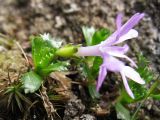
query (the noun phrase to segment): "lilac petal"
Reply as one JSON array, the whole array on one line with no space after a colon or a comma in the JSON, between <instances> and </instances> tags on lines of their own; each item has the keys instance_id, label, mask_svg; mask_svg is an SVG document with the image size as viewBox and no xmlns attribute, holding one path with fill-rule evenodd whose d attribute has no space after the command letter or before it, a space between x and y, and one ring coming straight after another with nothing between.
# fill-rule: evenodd
<instances>
[{"instance_id":1,"label":"lilac petal","mask_svg":"<svg viewBox=\"0 0 160 120\"><path fill-rule=\"evenodd\" d=\"M134 95L129 86L126 78L124 73L122 72L120 72L122 77L123 82L126 90L130 97L134 99Z\"/></svg>"},{"instance_id":2,"label":"lilac petal","mask_svg":"<svg viewBox=\"0 0 160 120\"><path fill-rule=\"evenodd\" d=\"M136 82L140 84L145 84L145 82L140 76L138 73L139 72L137 72L132 68L128 66L126 66L123 68L123 72L125 75L126 76Z\"/></svg>"},{"instance_id":3,"label":"lilac petal","mask_svg":"<svg viewBox=\"0 0 160 120\"><path fill-rule=\"evenodd\" d=\"M133 15L121 28L120 36L121 34L121 36L125 34L137 24L138 24L139 21L144 17L144 13L140 14L141 13L137 13Z\"/></svg>"},{"instance_id":4,"label":"lilac petal","mask_svg":"<svg viewBox=\"0 0 160 120\"><path fill-rule=\"evenodd\" d=\"M116 22L117 29L120 29L122 25L122 19L123 15L120 13L117 15Z\"/></svg>"},{"instance_id":5,"label":"lilac petal","mask_svg":"<svg viewBox=\"0 0 160 120\"><path fill-rule=\"evenodd\" d=\"M138 67L134 61L132 59L125 55L121 56L126 59L130 62L132 66L138 68Z\"/></svg>"},{"instance_id":6,"label":"lilac petal","mask_svg":"<svg viewBox=\"0 0 160 120\"><path fill-rule=\"evenodd\" d=\"M127 51L125 51L126 48L125 47L126 47L128 46L124 46L124 49L125 50L121 49L123 50L120 50L116 47L110 47L110 50L108 46L108 49L106 51L106 53L112 56L117 57L124 58L128 60L130 63L131 61L131 64L135 67L137 67L136 63L131 59L127 56L123 54ZM117 48L117 49L116 50L116 48Z\"/></svg>"},{"instance_id":7,"label":"lilac petal","mask_svg":"<svg viewBox=\"0 0 160 120\"><path fill-rule=\"evenodd\" d=\"M123 62L115 58L116 57L109 56L106 62L106 64L105 64L108 71L116 72L120 72L124 67L125 66Z\"/></svg>"},{"instance_id":8,"label":"lilac petal","mask_svg":"<svg viewBox=\"0 0 160 120\"><path fill-rule=\"evenodd\" d=\"M138 32L136 30L132 29L128 31L129 32L125 34L122 36L118 38L120 39L116 41L113 45L117 44L129 39L138 37Z\"/></svg>"},{"instance_id":9,"label":"lilac petal","mask_svg":"<svg viewBox=\"0 0 160 120\"><path fill-rule=\"evenodd\" d=\"M113 53L109 52L109 54L113 56L127 59L132 65L133 66L137 68L137 66L135 62L127 56L122 54L118 54L111 52Z\"/></svg>"},{"instance_id":10,"label":"lilac petal","mask_svg":"<svg viewBox=\"0 0 160 120\"><path fill-rule=\"evenodd\" d=\"M138 24L139 21L144 17L144 13L140 14L141 13L137 13L131 17L121 28L117 30L106 40L100 45L103 46L109 46L113 44L117 41L118 41L119 37L120 37L126 34L137 24Z\"/></svg>"},{"instance_id":11,"label":"lilac petal","mask_svg":"<svg viewBox=\"0 0 160 120\"><path fill-rule=\"evenodd\" d=\"M99 90L102 85L103 81L104 81L107 74L107 70L105 65L102 64L100 67L98 79L96 87L96 90L99 91Z\"/></svg>"},{"instance_id":12,"label":"lilac petal","mask_svg":"<svg viewBox=\"0 0 160 120\"><path fill-rule=\"evenodd\" d=\"M129 47L126 43L123 47L117 46L112 46L108 47L107 45L107 47L103 47L104 50L107 54L108 52L111 53L109 52L113 53L111 52L119 54L125 54L129 49Z\"/></svg>"},{"instance_id":13,"label":"lilac petal","mask_svg":"<svg viewBox=\"0 0 160 120\"><path fill-rule=\"evenodd\" d=\"M116 31L104 41L102 42L101 42L100 46L103 46L101 47L105 46L109 46L113 44L113 42L114 44L116 40L117 42L117 38L118 34L120 31L116 30L118 31Z\"/></svg>"}]
</instances>

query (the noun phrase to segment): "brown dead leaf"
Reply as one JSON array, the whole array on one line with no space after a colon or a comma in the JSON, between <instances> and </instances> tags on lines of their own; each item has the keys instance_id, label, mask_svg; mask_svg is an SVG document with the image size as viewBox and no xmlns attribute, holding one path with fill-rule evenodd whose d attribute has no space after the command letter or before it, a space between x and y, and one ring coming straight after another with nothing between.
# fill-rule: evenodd
<instances>
[{"instance_id":1,"label":"brown dead leaf","mask_svg":"<svg viewBox=\"0 0 160 120\"><path fill-rule=\"evenodd\" d=\"M97 104L98 105L90 109L94 110L92 111L95 112L96 115L99 116L103 116L110 113L110 110L108 109L104 109Z\"/></svg>"},{"instance_id":2,"label":"brown dead leaf","mask_svg":"<svg viewBox=\"0 0 160 120\"><path fill-rule=\"evenodd\" d=\"M73 95L73 93L71 91L71 79L67 77L66 78L66 74L62 72L54 72L50 74L50 77L55 79L58 83L58 87L54 88L55 91L60 95L61 95L66 99L68 99L72 97Z\"/></svg>"},{"instance_id":3,"label":"brown dead leaf","mask_svg":"<svg viewBox=\"0 0 160 120\"><path fill-rule=\"evenodd\" d=\"M44 108L45 108L48 115L48 117L53 119L52 114L53 116L56 112L56 110L53 106L53 105L49 100L49 98L47 94L46 89L43 85L42 83L42 87L40 91L40 94L43 101Z\"/></svg>"}]
</instances>

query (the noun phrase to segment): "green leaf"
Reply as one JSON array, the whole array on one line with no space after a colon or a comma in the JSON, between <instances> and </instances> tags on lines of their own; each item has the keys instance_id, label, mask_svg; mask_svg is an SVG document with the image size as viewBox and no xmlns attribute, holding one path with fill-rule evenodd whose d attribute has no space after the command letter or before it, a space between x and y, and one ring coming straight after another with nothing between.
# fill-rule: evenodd
<instances>
[{"instance_id":1,"label":"green leaf","mask_svg":"<svg viewBox=\"0 0 160 120\"><path fill-rule=\"evenodd\" d=\"M100 96L100 95L96 90L96 85L92 84L89 84L88 86L89 92L93 100L94 99L101 97Z\"/></svg>"},{"instance_id":2,"label":"green leaf","mask_svg":"<svg viewBox=\"0 0 160 120\"><path fill-rule=\"evenodd\" d=\"M130 120L131 118L129 110L128 110L120 103L116 103L115 107L116 109L117 114L117 118L121 120Z\"/></svg>"},{"instance_id":3,"label":"green leaf","mask_svg":"<svg viewBox=\"0 0 160 120\"><path fill-rule=\"evenodd\" d=\"M23 86L25 93L33 93L39 89L41 85L43 80L39 75L32 71L31 71L27 73L26 73L22 76L21 80L23 84Z\"/></svg>"},{"instance_id":4,"label":"green leaf","mask_svg":"<svg viewBox=\"0 0 160 120\"><path fill-rule=\"evenodd\" d=\"M107 39L111 34L111 32L107 29L103 28L101 29L96 31L93 36L92 38L92 42L91 45L96 45Z\"/></svg>"},{"instance_id":5,"label":"green leaf","mask_svg":"<svg viewBox=\"0 0 160 120\"><path fill-rule=\"evenodd\" d=\"M82 71L84 75L89 81L90 82L92 83L94 79L92 75L91 71L88 65L85 60L83 61L81 61L82 67Z\"/></svg>"},{"instance_id":6,"label":"green leaf","mask_svg":"<svg viewBox=\"0 0 160 120\"><path fill-rule=\"evenodd\" d=\"M56 43L53 44L51 37L50 38L49 34L44 34L43 36L42 34L40 38L40 36L36 36L32 38L32 55L35 68L35 72L42 76L46 76L47 75L51 72L56 71L62 71L67 69L66 67L68 64L68 62L60 62L55 59L57 48L56 48L57 46L55 45ZM57 43L59 47L59 45L61 43Z\"/></svg>"},{"instance_id":7,"label":"green leaf","mask_svg":"<svg viewBox=\"0 0 160 120\"><path fill-rule=\"evenodd\" d=\"M150 68L149 66L149 62L142 54L141 52L139 55L138 53L138 65L137 63L138 66L137 71L140 75L145 81L147 83L148 83L152 80L154 79L154 74Z\"/></svg>"},{"instance_id":8,"label":"green leaf","mask_svg":"<svg viewBox=\"0 0 160 120\"><path fill-rule=\"evenodd\" d=\"M34 37L33 36L32 43L32 55L35 68L35 71L37 71L43 68L45 68L51 63L54 58L56 49L52 46L51 42L50 42L47 40L43 40L42 37L38 36Z\"/></svg>"},{"instance_id":9,"label":"green leaf","mask_svg":"<svg viewBox=\"0 0 160 120\"><path fill-rule=\"evenodd\" d=\"M95 34L95 29L92 27L88 28L90 27L82 27L82 31L86 42L87 46L91 46L92 44L92 39L94 32Z\"/></svg>"},{"instance_id":10,"label":"green leaf","mask_svg":"<svg viewBox=\"0 0 160 120\"><path fill-rule=\"evenodd\" d=\"M143 85L139 85L141 84L136 83L133 81L129 81L129 85L135 97L135 99L129 98L131 97L127 94L125 89L124 88L123 86L121 93L121 102L126 103L131 103L136 102L145 98L147 94L147 90L148 91L146 87ZM154 76L154 75L150 68L149 67L149 61L147 61L145 57L141 54L138 54L138 61L137 66L138 66L137 70L136 70L145 81L147 85L151 80L153 80Z\"/></svg>"},{"instance_id":11,"label":"green leaf","mask_svg":"<svg viewBox=\"0 0 160 120\"><path fill-rule=\"evenodd\" d=\"M126 104L127 103L131 103L136 102L140 100L144 99L147 94L147 90L144 86L134 82L135 81L129 81L129 85L135 97L135 99L133 99L129 96L124 87L122 88L121 95L121 102Z\"/></svg>"},{"instance_id":12,"label":"green leaf","mask_svg":"<svg viewBox=\"0 0 160 120\"><path fill-rule=\"evenodd\" d=\"M94 78L96 78L98 74L100 65L101 65L103 61L101 57L95 57L93 63L91 70L93 77Z\"/></svg>"},{"instance_id":13,"label":"green leaf","mask_svg":"<svg viewBox=\"0 0 160 120\"><path fill-rule=\"evenodd\" d=\"M95 80L97 76L99 71L99 67L102 63L103 61L101 57L88 57L84 59L85 60L80 61L82 65L83 69L83 72L86 77L90 80L90 79Z\"/></svg>"},{"instance_id":14,"label":"green leaf","mask_svg":"<svg viewBox=\"0 0 160 120\"><path fill-rule=\"evenodd\" d=\"M149 96L156 100L160 100L160 94L158 94L154 95L156 94L152 95L154 94L151 95Z\"/></svg>"},{"instance_id":15,"label":"green leaf","mask_svg":"<svg viewBox=\"0 0 160 120\"><path fill-rule=\"evenodd\" d=\"M54 63L51 64L47 67L43 69L42 69L40 74L43 75L47 75L51 73L51 72L58 71L66 71L67 69L68 64L69 66L69 62L67 61L63 62L57 61L59 62L52 64Z\"/></svg>"},{"instance_id":16,"label":"green leaf","mask_svg":"<svg viewBox=\"0 0 160 120\"><path fill-rule=\"evenodd\" d=\"M88 46L94 45L98 44L106 39L111 35L111 32L107 29L103 28L99 30L96 31L93 27L88 28L90 27L82 27L82 31L87 45Z\"/></svg>"},{"instance_id":17,"label":"green leaf","mask_svg":"<svg viewBox=\"0 0 160 120\"><path fill-rule=\"evenodd\" d=\"M83 76L88 80L87 83L88 84L87 87L90 95L92 99L99 98L99 95L96 90L95 84L95 80L92 75L91 70L89 67L88 63L86 62L91 61L92 61L92 57L88 58L90 59L82 59L84 58L80 59L77 59L76 61L81 69L80 69L82 73L82 77Z\"/></svg>"},{"instance_id":18,"label":"green leaf","mask_svg":"<svg viewBox=\"0 0 160 120\"><path fill-rule=\"evenodd\" d=\"M8 87L7 88L5 92L5 94L14 93L18 92L19 90L19 92L23 90L22 89L21 87L22 87L21 83L15 85L14 84Z\"/></svg>"}]
</instances>

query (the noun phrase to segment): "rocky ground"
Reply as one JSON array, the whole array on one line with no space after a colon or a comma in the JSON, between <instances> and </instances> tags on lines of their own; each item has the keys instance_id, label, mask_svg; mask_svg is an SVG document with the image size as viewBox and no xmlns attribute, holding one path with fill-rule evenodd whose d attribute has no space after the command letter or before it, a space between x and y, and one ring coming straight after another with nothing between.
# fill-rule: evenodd
<instances>
[{"instance_id":1,"label":"rocky ground","mask_svg":"<svg viewBox=\"0 0 160 120\"><path fill-rule=\"evenodd\" d=\"M151 66L154 71L158 74L160 71L160 21L159 23L160 17L160 0L105 0L0 0L0 32L11 37L9 38L14 38L19 41L22 46L24 50L29 51L30 45L29 40L29 36L37 34L49 33L53 36L59 37L64 39L64 41L68 43L71 42L76 44L84 42L82 34L81 27L85 25L89 26L93 26L96 28L102 28L102 27L111 29L113 32L115 29L115 19L116 15L120 12L124 13L124 21L128 19L132 15L137 12L143 12L146 14L144 18L136 28L139 32L139 36L138 40L133 40L128 42L131 48L130 55L134 58L136 53L142 51L147 58L151 61ZM74 116L74 120L82 119L83 120L93 120L97 118L89 114L84 114L83 115L85 107L81 102L81 100L70 100L68 103L68 108L69 110L73 103L74 109L78 109L77 113L69 113L66 109L65 114L66 120L69 119L67 115ZM146 117L141 118L148 120L155 117L159 118L158 112L160 111L159 107L159 102L155 101L151 101L148 103L151 107L146 108L147 110L141 112L146 112ZM10 54L19 54L17 53L11 53L10 52L6 53L10 56ZM149 112L154 111L153 117ZM78 104L82 104L81 107L78 107L76 101ZM77 118L77 114L82 114L82 115ZM155 118L151 120L157 120ZM23 59L22 62L23 65Z\"/></svg>"}]
</instances>

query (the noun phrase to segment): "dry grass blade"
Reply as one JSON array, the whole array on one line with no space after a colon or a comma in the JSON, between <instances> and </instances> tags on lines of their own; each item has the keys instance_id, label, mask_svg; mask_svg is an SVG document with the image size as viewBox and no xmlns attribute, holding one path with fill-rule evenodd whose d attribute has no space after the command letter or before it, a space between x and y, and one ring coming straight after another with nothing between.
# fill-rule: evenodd
<instances>
[{"instance_id":1,"label":"dry grass blade","mask_svg":"<svg viewBox=\"0 0 160 120\"><path fill-rule=\"evenodd\" d=\"M28 119L27 118L27 114L30 113L30 109L37 103L40 101L37 100L33 102L32 103L27 109L24 114L23 119L24 120Z\"/></svg>"},{"instance_id":2,"label":"dry grass blade","mask_svg":"<svg viewBox=\"0 0 160 120\"><path fill-rule=\"evenodd\" d=\"M9 94L9 95L7 107L8 109L10 105L11 104L14 93L13 93Z\"/></svg>"},{"instance_id":3,"label":"dry grass blade","mask_svg":"<svg viewBox=\"0 0 160 120\"><path fill-rule=\"evenodd\" d=\"M43 101L44 107L45 108L49 118L53 119L53 115L56 113L56 109L52 106L54 105L49 101L49 98L47 94L46 89L43 85L42 83L42 87L40 91L41 97Z\"/></svg>"},{"instance_id":4,"label":"dry grass blade","mask_svg":"<svg viewBox=\"0 0 160 120\"><path fill-rule=\"evenodd\" d=\"M27 103L29 105L33 104L32 103L29 99L22 94L20 92L16 91L16 95L23 101Z\"/></svg>"},{"instance_id":5,"label":"dry grass blade","mask_svg":"<svg viewBox=\"0 0 160 120\"><path fill-rule=\"evenodd\" d=\"M17 95L15 93L15 99L18 106L21 112L25 109L23 107L21 101Z\"/></svg>"},{"instance_id":6,"label":"dry grass blade","mask_svg":"<svg viewBox=\"0 0 160 120\"><path fill-rule=\"evenodd\" d=\"M21 51L25 58L26 62L29 68L30 64L29 61L23 49L19 43L20 42L16 42L16 44Z\"/></svg>"}]
</instances>

